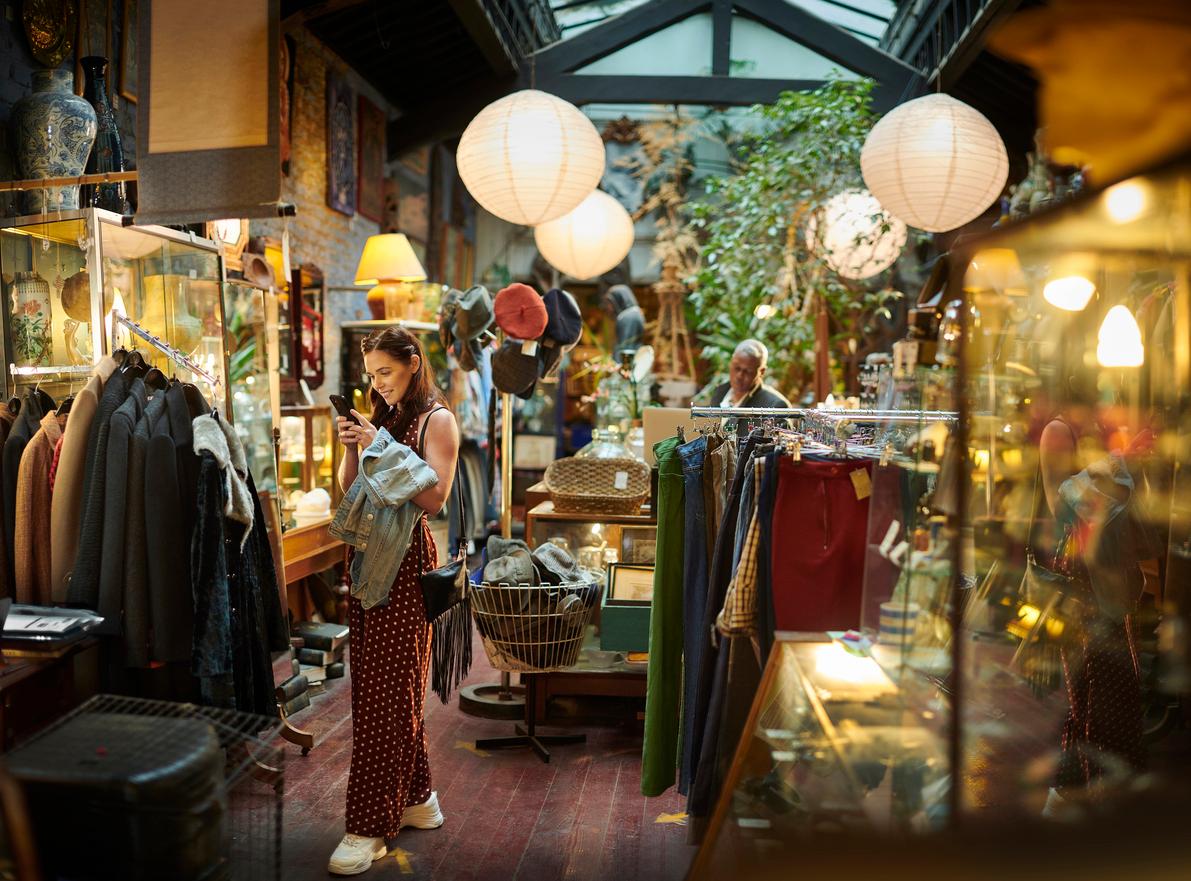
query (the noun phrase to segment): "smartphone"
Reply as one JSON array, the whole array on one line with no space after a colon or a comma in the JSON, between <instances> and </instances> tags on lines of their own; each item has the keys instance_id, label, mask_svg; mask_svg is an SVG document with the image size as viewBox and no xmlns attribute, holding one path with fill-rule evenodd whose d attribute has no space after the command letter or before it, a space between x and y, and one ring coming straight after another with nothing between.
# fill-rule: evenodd
<instances>
[{"instance_id":1,"label":"smartphone","mask_svg":"<svg viewBox=\"0 0 1191 881\"><path fill-rule=\"evenodd\" d=\"M330 402L339 415L358 425L360 424L358 418L351 412L352 408L344 397L332 393L329 397Z\"/></svg>"}]
</instances>

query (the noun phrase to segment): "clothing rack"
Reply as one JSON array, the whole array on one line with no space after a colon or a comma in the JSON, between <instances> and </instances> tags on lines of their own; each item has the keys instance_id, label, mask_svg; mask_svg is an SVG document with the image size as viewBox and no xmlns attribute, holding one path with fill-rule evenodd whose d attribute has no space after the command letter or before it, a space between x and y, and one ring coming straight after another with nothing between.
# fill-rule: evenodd
<instances>
[{"instance_id":1,"label":"clothing rack","mask_svg":"<svg viewBox=\"0 0 1191 881\"><path fill-rule=\"evenodd\" d=\"M834 408L764 408L691 406L690 411L691 418L742 418L765 419L801 418L809 416L821 416L859 422L879 423L884 422L929 422L952 421L958 419L958 411L886 410Z\"/></svg>"},{"instance_id":2,"label":"clothing rack","mask_svg":"<svg viewBox=\"0 0 1191 881\"><path fill-rule=\"evenodd\" d=\"M214 388L219 387L221 383L219 379L200 366L192 359L145 329L121 313L113 311L113 351L118 347L116 341L116 328L122 325L135 335L172 360L176 363L205 381Z\"/></svg>"}]
</instances>

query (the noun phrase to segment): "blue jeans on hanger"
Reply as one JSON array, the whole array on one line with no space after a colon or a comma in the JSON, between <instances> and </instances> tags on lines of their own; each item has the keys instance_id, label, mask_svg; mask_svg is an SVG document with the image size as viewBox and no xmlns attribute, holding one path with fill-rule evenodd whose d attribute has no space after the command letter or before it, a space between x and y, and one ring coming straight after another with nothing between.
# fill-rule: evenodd
<instances>
[{"instance_id":1,"label":"blue jeans on hanger","mask_svg":"<svg viewBox=\"0 0 1191 881\"><path fill-rule=\"evenodd\" d=\"M703 646L702 620L707 590L708 568L708 554L706 531L706 502L703 490L703 473L706 459L707 439L701 436L677 448L683 467L685 494L685 524L683 613L684 631L684 670L680 761L679 766L679 791L685 793L689 783L690 755L687 746L690 742L697 675Z\"/></svg>"}]
</instances>

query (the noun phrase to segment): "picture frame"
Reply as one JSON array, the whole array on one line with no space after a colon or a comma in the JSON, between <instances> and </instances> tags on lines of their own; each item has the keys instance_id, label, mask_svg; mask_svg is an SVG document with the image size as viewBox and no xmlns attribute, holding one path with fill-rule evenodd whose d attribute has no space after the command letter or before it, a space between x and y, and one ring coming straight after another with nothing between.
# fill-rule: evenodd
<instances>
[{"instance_id":1,"label":"picture frame","mask_svg":"<svg viewBox=\"0 0 1191 881\"><path fill-rule=\"evenodd\" d=\"M402 233L411 239L416 239L423 243L429 242L430 234L430 193L424 178L412 178L406 175L400 175L397 184L397 229L393 231Z\"/></svg>"},{"instance_id":2,"label":"picture frame","mask_svg":"<svg viewBox=\"0 0 1191 881\"><path fill-rule=\"evenodd\" d=\"M624 526L621 531L620 552L620 559L626 563L630 564L654 566L656 559L657 531L655 527Z\"/></svg>"},{"instance_id":3,"label":"picture frame","mask_svg":"<svg viewBox=\"0 0 1191 881\"><path fill-rule=\"evenodd\" d=\"M357 179L357 210L359 214L378 223L383 222L385 211L385 117L384 112L363 95L358 96L358 156Z\"/></svg>"},{"instance_id":4,"label":"picture frame","mask_svg":"<svg viewBox=\"0 0 1191 881\"><path fill-rule=\"evenodd\" d=\"M137 87L138 67L138 40L139 0L123 0L122 11L119 80L119 96L134 104L138 101Z\"/></svg>"},{"instance_id":5,"label":"picture frame","mask_svg":"<svg viewBox=\"0 0 1191 881\"><path fill-rule=\"evenodd\" d=\"M355 100L350 84L343 75L328 69L326 77L327 104L326 108L327 182L327 205L334 210L349 216L355 215L357 197Z\"/></svg>"},{"instance_id":6,"label":"picture frame","mask_svg":"<svg viewBox=\"0 0 1191 881\"><path fill-rule=\"evenodd\" d=\"M611 563L609 567L607 603L627 605L651 605L653 596L653 588L654 566L623 563Z\"/></svg>"}]
</instances>

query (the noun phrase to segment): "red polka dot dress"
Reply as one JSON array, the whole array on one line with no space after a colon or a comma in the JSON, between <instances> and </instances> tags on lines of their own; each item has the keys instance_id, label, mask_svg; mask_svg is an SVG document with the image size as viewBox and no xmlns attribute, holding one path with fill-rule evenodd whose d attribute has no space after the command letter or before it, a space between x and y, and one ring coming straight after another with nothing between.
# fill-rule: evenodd
<instances>
[{"instance_id":1,"label":"red polka dot dress","mask_svg":"<svg viewBox=\"0 0 1191 881\"><path fill-rule=\"evenodd\" d=\"M437 567L437 552L426 518L423 514L414 530L414 538L393 583L387 605L364 610L358 598L349 597L349 657L353 727L353 746L347 794L346 832L367 837L396 837L404 808L428 801L432 788L426 743L424 708L427 678L431 656L431 628L426 619L419 578L422 573ZM417 451L418 419L414 421L402 442Z\"/></svg>"}]
</instances>

